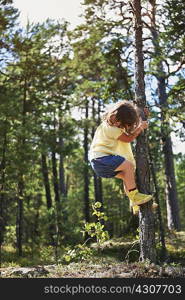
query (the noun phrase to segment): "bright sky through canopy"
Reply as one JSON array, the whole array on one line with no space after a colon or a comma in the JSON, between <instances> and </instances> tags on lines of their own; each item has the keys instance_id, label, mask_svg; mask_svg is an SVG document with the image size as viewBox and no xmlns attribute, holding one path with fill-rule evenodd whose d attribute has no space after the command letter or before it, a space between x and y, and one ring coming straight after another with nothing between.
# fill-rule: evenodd
<instances>
[{"instance_id":1,"label":"bright sky through canopy","mask_svg":"<svg viewBox=\"0 0 185 300\"><path fill-rule=\"evenodd\" d=\"M20 13L20 25L22 26L26 26L28 18L32 23L38 22L42 22L49 18L57 20L61 20L63 18L67 21L71 23L72 27L74 27L78 25L82 22L82 18L79 17L83 10L83 6L79 4L83 1L81 0L14 0L14 6L19 9Z\"/></svg>"}]
</instances>

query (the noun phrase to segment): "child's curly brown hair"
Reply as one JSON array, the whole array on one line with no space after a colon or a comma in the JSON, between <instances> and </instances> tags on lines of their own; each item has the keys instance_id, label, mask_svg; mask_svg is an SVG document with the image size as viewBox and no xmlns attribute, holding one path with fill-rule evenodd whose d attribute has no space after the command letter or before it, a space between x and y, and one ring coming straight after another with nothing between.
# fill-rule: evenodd
<instances>
[{"instance_id":1,"label":"child's curly brown hair","mask_svg":"<svg viewBox=\"0 0 185 300\"><path fill-rule=\"evenodd\" d=\"M131 101L121 101L117 103L110 109L104 114L102 119L106 121L110 126L116 126L121 128L125 128L126 132L128 133L132 133L132 132L138 125L140 120L139 113L137 106ZM116 124L118 123L119 125Z\"/></svg>"}]
</instances>

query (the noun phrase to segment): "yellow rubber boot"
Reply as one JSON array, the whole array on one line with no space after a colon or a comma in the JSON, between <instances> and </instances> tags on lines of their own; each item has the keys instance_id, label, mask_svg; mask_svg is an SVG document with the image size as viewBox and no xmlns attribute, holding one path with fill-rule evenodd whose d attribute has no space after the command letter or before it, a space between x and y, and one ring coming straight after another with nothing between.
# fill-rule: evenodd
<instances>
[{"instance_id":1,"label":"yellow rubber boot","mask_svg":"<svg viewBox=\"0 0 185 300\"><path fill-rule=\"evenodd\" d=\"M137 205L141 205L148 202L152 199L152 195L150 195L139 193L139 192L136 188L136 190L130 192L129 191L127 195L128 195L132 208L133 207Z\"/></svg>"},{"instance_id":2,"label":"yellow rubber boot","mask_svg":"<svg viewBox=\"0 0 185 300\"><path fill-rule=\"evenodd\" d=\"M138 215L139 213L139 207L140 206L136 205L132 207L132 210L134 215Z\"/></svg>"}]
</instances>

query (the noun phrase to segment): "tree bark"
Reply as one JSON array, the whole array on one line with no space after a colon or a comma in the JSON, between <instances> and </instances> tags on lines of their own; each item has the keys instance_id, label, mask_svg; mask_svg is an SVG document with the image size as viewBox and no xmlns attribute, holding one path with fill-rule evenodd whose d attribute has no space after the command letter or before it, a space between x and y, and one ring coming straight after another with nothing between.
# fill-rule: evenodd
<instances>
[{"instance_id":1,"label":"tree bark","mask_svg":"<svg viewBox=\"0 0 185 300\"><path fill-rule=\"evenodd\" d=\"M55 202L58 203L60 202L59 188L58 179L57 169L56 154L55 152L52 152L52 168L53 178L53 182L55 197Z\"/></svg>"},{"instance_id":2,"label":"tree bark","mask_svg":"<svg viewBox=\"0 0 185 300\"><path fill-rule=\"evenodd\" d=\"M143 109L146 105L145 87L144 78L144 65L143 56L142 33L141 6L140 0L133 0L132 5L134 16L134 29L135 51L135 100L139 108L143 111ZM148 260L152 262L156 262L155 234L154 227L154 217L151 208L151 201L141 206L139 216L140 238L140 259L143 261ZM136 162L137 168L136 172L137 178L137 184L140 191L144 193L150 193L150 187L149 166L147 150L147 140L146 133L142 133L137 139L136 150Z\"/></svg>"},{"instance_id":3,"label":"tree bark","mask_svg":"<svg viewBox=\"0 0 185 300\"><path fill-rule=\"evenodd\" d=\"M4 238L5 221L4 218L4 195L5 181L5 177L6 159L7 139L7 136L6 129L5 127L3 146L2 153L2 158L0 166L1 179L0 184L1 184L0 189L0 266L1 268L2 256L2 245Z\"/></svg>"},{"instance_id":4,"label":"tree bark","mask_svg":"<svg viewBox=\"0 0 185 300\"><path fill-rule=\"evenodd\" d=\"M42 170L44 185L46 196L47 207L49 210L52 206L52 201L50 188L49 177L48 172L47 159L45 154L42 154L41 156L42 166Z\"/></svg>"},{"instance_id":5,"label":"tree bark","mask_svg":"<svg viewBox=\"0 0 185 300\"><path fill-rule=\"evenodd\" d=\"M88 135L89 131L87 121L88 121L89 111L88 105L88 101L86 98L85 107L85 118L84 135L84 173L84 211L85 221L88 222L90 221L89 202L89 175L88 158Z\"/></svg>"},{"instance_id":6,"label":"tree bark","mask_svg":"<svg viewBox=\"0 0 185 300\"><path fill-rule=\"evenodd\" d=\"M159 235L161 246L161 258L163 261L166 257L166 253L165 236L165 232L163 223L162 218L160 205L159 196L159 190L157 182L156 173L154 166L152 155L150 151L150 149L148 149L150 160L151 172L153 180L153 182L155 190L155 198L157 205L158 203L157 212L158 216L159 230Z\"/></svg>"},{"instance_id":7,"label":"tree bark","mask_svg":"<svg viewBox=\"0 0 185 300\"><path fill-rule=\"evenodd\" d=\"M56 224L55 228L56 232L55 245L55 252L56 260L58 260L58 251L59 239L62 233L61 216L61 208L60 197L59 188L58 177L57 166L56 153L54 152L52 152L52 166L53 178L53 182L55 197L55 202L56 206L55 210L56 214Z\"/></svg>"},{"instance_id":8,"label":"tree bark","mask_svg":"<svg viewBox=\"0 0 185 300\"><path fill-rule=\"evenodd\" d=\"M22 176L19 180L18 185L18 189L17 206L17 210L16 227L17 244L18 252L19 256L22 256L22 246L23 228L23 196L24 184Z\"/></svg>"},{"instance_id":9,"label":"tree bark","mask_svg":"<svg viewBox=\"0 0 185 300\"><path fill-rule=\"evenodd\" d=\"M169 125L166 119L166 112L168 107L167 100L166 85L165 80L166 79L162 76L157 77L158 85L158 89L159 101L162 109L161 114L161 131L163 144L164 162L165 166L166 186L166 196L167 214L168 228L171 230L175 229L176 230L180 230L180 225L179 208L178 201L176 184L175 175L172 144L171 138L169 130ZM160 72L164 74L163 67L161 61L160 68Z\"/></svg>"},{"instance_id":10,"label":"tree bark","mask_svg":"<svg viewBox=\"0 0 185 300\"><path fill-rule=\"evenodd\" d=\"M24 172L22 167L20 166L18 178L18 184L17 209L16 228L16 232L17 242L18 252L19 256L22 256L22 248L23 228L23 204L24 184ZM28 84L26 76L24 79L23 93L22 110L22 129L25 129L26 123L26 108L27 100ZM25 148L26 139L25 135L21 136L18 142L18 149L20 157L19 158L21 164L21 160L25 158L21 156L24 154Z\"/></svg>"},{"instance_id":11,"label":"tree bark","mask_svg":"<svg viewBox=\"0 0 185 300\"><path fill-rule=\"evenodd\" d=\"M65 178L64 163L63 155L61 152L60 157L59 173L60 185L59 183L60 188L60 192L62 196L66 197L67 195L66 185L65 182ZM60 136L59 138L59 142L61 149L64 147L64 142L62 137Z\"/></svg>"},{"instance_id":12,"label":"tree bark","mask_svg":"<svg viewBox=\"0 0 185 300\"><path fill-rule=\"evenodd\" d=\"M53 220L53 216L54 215L50 214L50 209L51 209L53 205L52 200L50 186L49 178L49 174L47 162L47 158L45 154L43 152L41 156L42 169L43 179L45 191L46 197L46 201L48 213L49 213L48 218L48 223L49 221L48 227L50 243L52 245L54 245L55 223L55 220Z\"/></svg>"},{"instance_id":13,"label":"tree bark","mask_svg":"<svg viewBox=\"0 0 185 300\"><path fill-rule=\"evenodd\" d=\"M171 230L176 229L174 230L180 231L181 227L180 223L179 208L177 193L177 189L176 185L175 174L173 158L173 153L172 146L171 137L167 136L169 137L163 137L163 144L164 142L163 149L165 157L165 172L166 176L167 192L167 200L166 198L167 204L167 212L168 228Z\"/></svg>"},{"instance_id":14,"label":"tree bark","mask_svg":"<svg viewBox=\"0 0 185 300\"><path fill-rule=\"evenodd\" d=\"M59 189L61 197L61 202L62 200L61 207L61 208L63 212L63 220L66 224L68 220L67 197L67 186L66 181L67 181L65 177L64 160L64 155L62 152L62 151L64 147L64 143L63 138L61 135L62 129L62 125L60 122L59 129L60 127L59 134L59 143L61 151L60 155L59 168Z\"/></svg>"}]
</instances>

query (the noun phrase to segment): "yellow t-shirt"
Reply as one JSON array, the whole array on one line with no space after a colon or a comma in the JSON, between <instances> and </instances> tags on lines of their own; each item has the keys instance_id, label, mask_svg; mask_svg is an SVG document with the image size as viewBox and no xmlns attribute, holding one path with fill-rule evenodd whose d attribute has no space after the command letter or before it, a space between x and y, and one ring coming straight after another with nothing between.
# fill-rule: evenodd
<instances>
[{"instance_id":1,"label":"yellow t-shirt","mask_svg":"<svg viewBox=\"0 0 185 300\"><path fill-rule=\"evenodd\" d=\"M122 156L128 160L132 161L135 166L135 160L132 151L131 145L130 143L126 143L118 140L118 138L125 130L121 128L119 128L115 126L111 126L105 121L103 121L98 127L96 130L90 149L90 153L89 154L90 160L103 156L110 155L118 155Z\"/></svg>"}]
</instances>

